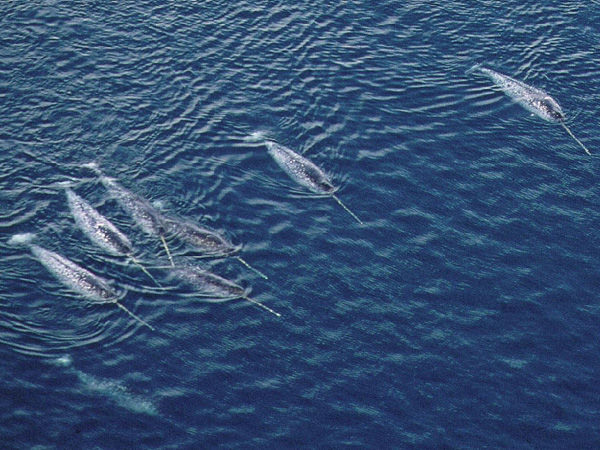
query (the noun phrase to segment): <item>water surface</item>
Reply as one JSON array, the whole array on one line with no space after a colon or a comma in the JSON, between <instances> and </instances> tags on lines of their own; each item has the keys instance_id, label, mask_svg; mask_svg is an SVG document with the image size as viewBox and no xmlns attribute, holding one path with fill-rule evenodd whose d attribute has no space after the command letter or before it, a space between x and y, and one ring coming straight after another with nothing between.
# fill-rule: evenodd
<instances>
[{"instance_id":1,"label":"water surface","mask_svg":"<svg viewBox=\"0 0 600 450\"><path fill-rule=\"evenodd\" d=\"M599 333L599 228L597 84L600 11L597 2L448 1L316 2L264 1L152 2L11 1L0 4L0 255L2 259L0 309L0 433L5 449L328 448L575 449L600 447ZM169 264L160 241L141 232L84 164L97 161L104 173L149 201L164 214L193 221L223 232L242 248L243 258L269 277L267 281L232 259L196 261L194 251L176 239L168 241L177 264L198 264L249 289L251 296L284 315L280 319L242 300L212 305L176 289L158 290L137 267L105 253L84 237L69 213L64 190L68 185L128 234L147 267ZM113 306L92 304L66 290L33 257L25 245L8 244L19 233L36 233L34 242L68 257L126 291L122 303L158 329L153 333ZM560 126L541 121L503 95L485 78L465 73L478 62L546 91L562 105L574 132L594 154L588 157ZM269 156L261 139L271 139L308 157L331 176L340 197L366 224L361 226L330 198L315 198L294 184ZM168 279L160 269L151 269L159 279Z\"/></svg>"}]
</instances>

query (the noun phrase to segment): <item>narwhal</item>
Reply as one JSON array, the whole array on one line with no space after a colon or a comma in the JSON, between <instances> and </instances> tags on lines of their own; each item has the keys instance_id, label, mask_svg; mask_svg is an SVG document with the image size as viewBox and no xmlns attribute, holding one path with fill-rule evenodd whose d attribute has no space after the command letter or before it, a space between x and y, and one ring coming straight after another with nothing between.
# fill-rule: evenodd
<instances>
[{"instance_id":1,"label":"narwhal","mask_svg":"<svg viewBox=\"0 0 600 450\"><path fill-rule=\"evenodd\" d=\"M137 224L143 232L149 235L158 236L161 240L171 264L174 268L174 263L165 238L166 228L164 220L159 211L142 198L120 185L113 179L103 175L96 169L99 174L101 182L120 205L132 218ZM94 168L94 166L88 165L90 167Z\"/></svg>"},{"instance_id":2,"label":"narwhal","mask_svg":"<svg viewBox=\"0 0 600 450\"><path fill-rule=\"evenodd\" d=\"M325 196L330 196L352 216L357 221L361 224L364 223L334 194L337 190L322 169L305 157L288 148L276 143L272 141L267 141L266 144L268 151L275 161L288 175L293 180L302 186L308 188L311 192Z\"/></svg>"},{"instance_id":3,"label":"narwhal","mask_svg":"<svg viewBox=\"0 0 600 450\"><path fill-rule=\"evenodd\" d=\"M193 293L199 296L205 297L208 302L222 302L240 298L248 301L281 318L281 314L273 310L267 306L247 296L247 293L244 288L220 276L194 266L177 267L171 270L171 276L181 280L193 288Z\"/></svg>"},{"instance_id":4,"label":"narwhal","mask_svg":"<svg viewBox=\"0 0 600 450\"><path fill-rule=\"evenodd\" d=\"M166 220L167 230L183 241L189 244L202 252L204 256L211 257L232 257L236 259L248 268L252 270L265 279L269 279L266 275L253 267L237 254L240 250L242 246L236 246L231 242L222 234L208 228L187 221L168 218Z\"/></svg>"},{"instance_id":5,"label":"narwhal","mask_svg":"<svg viewBox=\"0 0 600 450\"><path fill-rule=\"evenodd\" d=\"M69 207L77 225L91 241L111 254L129 258L134 264L138 265L145 274L154 281L154 283L160 286L156 280L141 264L134 256L134 249L128 237L121 232L115 225L102 215L84 199L79 196L71 189L66 189L66 194Z\"/></svg>"},{"instance_id":6,"label":"narwhal","mask_svg":"<svg viewBox=\"0 0 600 450\"><path fill-rule=\"evenodd\" d=\"M523 107L547 121L561 124L570 136L585 150L587 154L591 155L590 151L584 145L571 131L565 123L566 117L560 106L556 100L543 91L534 87L490 69L478 66L474 66L471 71L478 70L492 80L507 95L512 98Z\"/></svg>"},{"instance_id":7,"label":"narwhal","mask_svg":"<svg viewBox=\"0 0 600 450\"><path fill-rule=\"evenodd\" d=\"M152 330L155 330L152 326L136 315L119 302L119 293L110 285L108 281L96 275L66 258L56 253L35 245L31 245L32 252L43 266L44 265L51 274L67 287L85 298L94 302L103 304L107 303L114 304L138 321Z\"/></svg>"},{"instance_id":8,"label":"narwhal","mask_svg":"<svg viewBox=\"0 0 600 450\"><path fill-rule=\"evenodd\" d=\"M116 404L133 412L154 415L158 414L158 410L151 400L130 392L127 388L121 381L99 378L76 368L73 364L71 355L64 355L56 359L50 361L50 363L63 368L69 373L76 376L82 387L91 393L104 396L114 401Z\"/></svg>"}]
</instances>

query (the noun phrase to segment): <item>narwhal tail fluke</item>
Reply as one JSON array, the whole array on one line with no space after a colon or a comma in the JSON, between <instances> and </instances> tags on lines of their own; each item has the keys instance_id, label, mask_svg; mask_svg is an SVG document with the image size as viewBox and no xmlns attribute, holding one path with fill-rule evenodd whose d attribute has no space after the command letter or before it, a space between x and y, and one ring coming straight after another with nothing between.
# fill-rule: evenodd
<instances>
[{"instance_id":1,"label":"narwhal tail fluke","mask_svg":"<svg viewBox=\"0 0 600 450\"><path fill-rule=\"evenodd\" d=\"M166 241L163 235L161 235L160 238L162 242L168 257L172 267L175 267L175 265L169 249Z\"/></svg>"},{"instance_id":2,"label":"narwhal tail fluke","mask_svg":"<svg viewBox=\"0 0 600 450\"><path fill-rule=\"evenodd\" d=\"M137 321L151 329L153 331L155 331L155 328L145 321L138 316L133 313L127 308L125 306L118 302L116 302L116 305L128 314Z\"/></svg>"},{"instance_id":3,"label":"narwhal tail fluke","mask_svg":"<svg viewBox=\"0 0 600 450\"><path fill-rule=\"evenodd\" d=\"M252 266L248 263L242 258L238 256L235 256L235 260L236 259L245 266L249 269L253 271L265 279L268 279L268 277L263 273L257 269Z\"/></svg>"},{"instance_id":4,"label":"narwhal tail fluke","mask_svg":"<svg viewBox=\"0 0 600 450\"><path fill-rule=\"evenodd\" d=\"M264 309L278 317L281 317L281 314L273 310L267 306L255 300L245 296L242 298Z\"/></svg>"},{"instance_id":5,"label":"narwhal tail fluke","mask_svg":"<svg viewBox=\"0 0 600 450\"><path fill-rule=\"evenodd\" d=\"M150 272L134 257L130 256L131 261L136 265L153 281L158 287L162 287Z\"/></svg>"},{"instance_id":6,"label":"narwhal tail fluke","mask_svg":"<svg viewBox=\"0 0 600 450\"><path fill-rule=\"evenodd\" d=\"M356 221L362 225L364 225L364 223L347 207L336 195L332 194L332 196L340 206L350 214Z\"/></svg>"},{"instance_id":7,"label":"narwhal tail fluke","mask_svg":"<svg viewBox=\"0 0 600 450\"><path fill-rule=\"evenodd\" d=\"M480 65L482 64L475 64L469 69L465 72L466 75L470 75L474 73L475 72L479 71L484 68Z\"/></svg>"},{"instance_id":8,"label":"narwhal tail fluke","mask_svg":"<svg viewBox=\"0 0 600 450\"><path fill-rule=\"evenodd\" d=\"M588 155L591 155L591 153L585 146L571 131L566 125L564 122L561 122L561 124L565 129L570 136L583 148Z\"/></svg>"}]
</instances>

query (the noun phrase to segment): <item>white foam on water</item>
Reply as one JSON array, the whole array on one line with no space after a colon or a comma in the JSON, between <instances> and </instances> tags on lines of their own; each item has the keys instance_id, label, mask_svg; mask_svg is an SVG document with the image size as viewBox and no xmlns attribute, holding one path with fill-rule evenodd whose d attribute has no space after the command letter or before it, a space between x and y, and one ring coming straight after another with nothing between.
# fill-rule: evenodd
<instances>
[{"instance_id":1,"label":"white foam on water","mask_svg":"<svg viewBox=\"0 0 600 450\"><path fill-rule=\"evenodd\" d=\"M56 182L56 186L60 188L70 188L74 187L75 183L72 181L58 181L60 182Z\"/></svg>"},{"instance_id":2,"label":"white foam on water","mask_svg":"<svg viewBox=\"0 0 600 450\"><path fill-rule=\"evenodd\" d=\"M65 355L53 360L53 363L59 366L63 367L67 367L71 365L72 361L72 357L69 355Z\"/></svg>"},{"instance_id":3,"label":"white foam on water","mask_svg":"<svg viewBox=\"0 0 600 450\"><path fill-rule=\"evenodd\" d=\"M99 170L99 164L95 162L91 162L89 163L80 164L82 168L86 168L94 170Z\"/></svg>"},{"instance_id":4,"label":"white foam on water","mask_svg":"<svg viewBox=\"0 0 600 450\"><path fill-rule=\"evenodd\" d=\"M166 206L164 201L160 200L155 200L151 202L152 206L156 208L157 210L161 211L165 210Z\"/></svg>"},{"instance_id":5,"label":"white foam on water","mask_svg":"<svg viewBox=\"0 0 600 450\"><path fill-rule=\"evenodd\" d=\"M8 242L9 245L24 245L29 243L32 242L36 235L33 233L24 233L20 234L16 234L11 237Z\"/></svg>"},{"instance_id":6,"label":"white foam on water","mask_svg":"<svg viewBox=\"0 0 600 450\"><path fill-rule=\"evenodd\" d=\"M264 131L260 130L251 133L243 139L246 141L249 142L258 142L263 141L266 139L267 133Z\"/></svg>"}]
</instances>

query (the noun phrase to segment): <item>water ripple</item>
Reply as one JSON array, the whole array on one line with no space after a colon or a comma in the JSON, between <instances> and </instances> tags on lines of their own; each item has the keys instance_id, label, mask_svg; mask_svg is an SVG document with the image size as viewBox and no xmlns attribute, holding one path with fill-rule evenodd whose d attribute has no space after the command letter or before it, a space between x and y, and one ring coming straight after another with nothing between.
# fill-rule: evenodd
<instances>
[{"instance_id":1,"label":"water ripple","mask_svg":"<svg viewBox=\"0 0 600 450\"><path fill-rule=\"evenodd\" d=\"M0 149L0 216L3 292L0 298L0 335L6 363L2 386L3 433L22 448L120 448L133 441L141 448L185 448L322 447L529 448L532 441L545 448L593 448L597 442L594 376L598 369L596 271L598 263L596 166L560 127L533 118L485 80L467 72L474 64L486 65L547 91L562 104L574 133L592 149L598 148L595 92L598 4L568 1L558 4L486 1L437 4L415 1L282 2L278 1L144 2L9 2L0 6ZM169 279L161 242L142 233L83 164L92 162L164 213L224 231L242 250L243 257L270 277L266 281L233 259L194 259L194 252L174 237L168 237L177 264L196 264L234 280L283 316L280 321L242 300L209 305L170 286L152 287L136 267L103 254L75 228L63 190L72 186L130 237L140 258L161 283ZM12 235L33 232L35 241L80 263L125 291L123 303L158 329L152 334L111 305L91 305L63 289L31 256L26 246L11 245ZM263 140L272 139L307 156L330 175L343 201L367 224L361 228L330 198L313 198L292 183L267 154ZM72 367L39 364L72 354Z\"/></svg>"}]
</instances>

